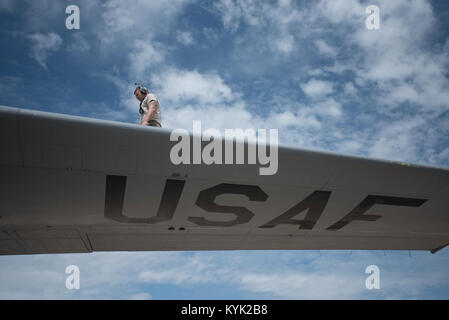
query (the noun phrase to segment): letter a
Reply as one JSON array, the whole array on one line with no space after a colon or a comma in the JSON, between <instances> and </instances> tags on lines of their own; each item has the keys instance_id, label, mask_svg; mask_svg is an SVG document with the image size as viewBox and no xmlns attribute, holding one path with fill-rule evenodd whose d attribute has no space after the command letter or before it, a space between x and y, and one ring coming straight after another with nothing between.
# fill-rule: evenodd
<instances>
[{"instance_id":1,"label":"letter a","mask_svg":"<svg viewBox=\"0 0 449 320\"><path fill-rule=\"evenodd\" d=\"M370 290L375 289L380 289L380 271L377 265L371 265L366 268L365 273L370 274L367 278L365 282L366 288Z\"/></svg>"},{"instance_id":2,"label":"letter a","mask_svg":"<svg viewBox=\"0 0 449 320\"><path fill-rule=\"evenodd\" d=\"M78 266L74 265L69 265L68 267L67 265L65 272L67 274L71 274L67 277L66 282L66 288L70 290L75 289L80 289L80 271Z\"/></svg>"},{"instance_id":3,"label":"letter a","mask_svg":"<svg viewBox=\"0 0 449 320\"><path fill-rule=\"evenodd\" d=\"M70 30L75 29L79 30L80 28L80 11L78 6L74 5L70 5L66 7L66 14L70 14L71 15L66 18L66 28Z\"/></svg>"},{"instance_id":4,"label":"letter a","mask_svg":"<svg viewBox=\"0 0 449 320\"><path fill-rule=\"evenodd\" d=\"M365 13L369 15L366 19L365 24L367 29L370 30L376 30L380 29L380 11L379 7L374 5L371 5L367 7L366 6Z\"/></svg>"}]
</instances>

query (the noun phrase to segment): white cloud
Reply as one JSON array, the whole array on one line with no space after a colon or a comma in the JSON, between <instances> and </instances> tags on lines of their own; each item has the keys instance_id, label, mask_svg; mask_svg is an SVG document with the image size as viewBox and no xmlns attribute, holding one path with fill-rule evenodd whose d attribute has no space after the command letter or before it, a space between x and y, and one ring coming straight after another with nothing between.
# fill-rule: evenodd
<instances>
[{"instance_id":1,"label":"white cloud","mask_svg":"<svg viewBox=\"0 0 449 320\"><path fill-rule=\"evenodd\" d=\"M369 153L371 157L396 160L419 159L419 143L422 141L421 134L418 129L426 124L426 119L419 117L408 117L392 123L380 124L381 128L376 135L375 141L369 150Z\"/></svg>"},{"instance_id":2,"label":"white cloud","mask_svg":"<svg viewBox=\"0 0 449 320\"><path fill-rule=\"evenodd\" d=\"M213 42L215 42L219 39L220 35L219 35L218 31L212 28L208 28L206 27L204 28L203 29L203 33L205 37L209 40Z\"/></svg>"},{"instance_id":3,"label":"white cloud","mask_svg":"<svg viewBox=\"0 0 449 320\"><path fill-rule=\"evenodd\" d=\"M155 32L161 32L167 24L189 1L187 0L174 0L169 2L162 0L147 1L145 0L113 0L106 2L103 6L103 18L105 23L105 27L110 33L125 32L135 32L135 37L144 37L148 34L154 34ZM148 26L143 28L141 26Z\"/></svg>"},{"instance_id":4,"label":"white cloud","mask_svg":"<svg viewBox=\"0 0 449 320\"><path fill-rule=\"evenodd\" d=\"M194 256L193 258L187 259L184 264L180 265L179 264L168 269L165 268L164 264L152 269L141 272L138 276L139 280L148 283L168 283L181 285L216 282L215 275L209 271L214 266L208 262L207 259L202 259L200 255L199 257Z\"/></svg>"},{"instance_id":5,"label":"white cloud","mask_svg":"<svg viewBox=\"0 0 449 320\"><path fill-rule=\"evenodd\" d=\"M324 15L333 23L337 23L360 24L361 27L364 27L365 19L365 7L357 0L320 0L314 8L314 14Z\"/></svg>"},{"instance_id":6,"label":"white cloud","mask_svg":"<svg viewBox=\"0 0 449 320\"><path fill-rule=\"evenodd\" d=\"M434 111L440 113L449 109L449 82L443 71L449 63L449 53L442 51L434 51L429 47L428 38L436 24L431 4L427 1L417 0L412 2L403 0L381 2L381 29L374 32L363 27L363 21L353 18L364 12L363 6L356 1L326 1L322 0L317 8L332 22L347 25L352 25L354 32L349 33L345 38L347 44L358 46L361 50L340 70L352 70L358 78L366 84L375 83L381 92L378 100L391 109L405 102L417 104L424 110Z\"/></svg>"},{"instance_id":7,"label":"white cloud","mask_svg":"<svg viewBox=\"0 0 449 320\"><path fill-rule=\"evenodd\" d=\"M179 31L178 33L177 31L177 37L176 37L179 42L186 46L192 45L194 41L193 38L192 33L187 31L183 32Z\"/></svg>"},{"instance_id":8,"label":"white cloud","mask_svg":"<svg viewBox=\"0 0 449 320\"><path fill-rule=\"evenodd\" d=\"M299 34L298 30L292 27L293 24L302 20L305 15L301 12L295 9L293 4L289 1L281 1L275 4L264 3L261 5L258 1L252 0L221 0L214 6L221 16L223 27L233 33L238 30L241 24L246 24L250 29L249 33L250 39L241 44L244 46L257 43L257 51L266 50L283 54L290 54L297 46L295 35ZM261 48L260 44L264 45Z\"/></svg>"},{"instance_id":9,"label":"white cloud","mask_svg":"<svg viewBox=\"0 0 449 320\"><path fill-rule=\"evenodd\" d=\"M356 96L357 94L357 90L353 83L349 82L347 83L345 83L344 90L345 94L349 96Z\"/></svg>"},{"instance_id":10,"label":"white cloud","mask_svg":"<svg viewBox=\"0 0 449 320\"><path fill-rule=\"evenodd\" d=\"M282 299L350 299L361 295L364 289L361 281L352 281L350 276L341 276L341 274L333 275L331 272L320 274L320 272L313 273L292 272L285 274L275 274L271 273L254 275L252 274L244 276L241 281L241 285L243 289L253 292L262 293L266 293ZM337 288L345 288L340 291Z\"/></svg>"},{"instance_id":11,"label":"white cloud","mask_svg":"<svg viewBox=\"0 0 449 320\"><path fill-rule=\"evenodd\" d=\"M151 295L145 292L141 293L137 293L133 294L130 296L130 300L150 300L152 298Z\"/></svg>"},{"instance_id":12,"label":"white cloud","mask_svg":"<svg viewBox=\"0 0 449 320\"><path fill-rule=\"evenodd\" d=\"M31 56L45 69L47 69L47 65L46 63L49 56L52 52L56 52L60 47L63 41L61 37L55 33L51 32L47 34L37 33L31 34L27 36L31 43L32 44L31 49Z\"/></svg>"},{"instance_id":13,"label":"white cloud","mask_svg":"<svg viewBox=\"0 0 449 320\"><path fill-rule=\"evenodd\" d=\"M276 45L278 49L282 52L287 54L294 50L294 39L292 35L288 34L276 40Z\"/></svg>"},{"instance_id":14,"label":"white cloud","mask_svg":"<svg viewBox=\"0 0 449 320\"><path fill-rule=\"evenodd\" d=\"M239 5L234 2L235 1L229 0L220 0L215 6L222 14L222 20L224 27L234 32L236 31L239 25L239 21L242 15L242 11Z\"/></svg>"},{"instance_id":15,"label":"white cloud","mask_svg":"<svg viewBox=\"0 0 449 320\"><path fill-rule=\"evenodd\" d=\"M221 77L214 73L209 73L203 74L195 70L191 71L185 70L180 70L172 68L152 77L152 81L159 89L159 94L165 101L169 101L178 105L182 102L184 103L193 100L204 106L218 103L233 102L240 97L233 93L230 87L226 85Z\"/></svg>"},{"instance_id":16,"label":"white cloud","mask_svg":"<svg viewBox=\"0 0 449 320\"><path fill-rule=\"evenodd\" d=\"M140 78L144 77L143 81L148 81L149 76L149 72L153 66L157 65L164 61L164 49L156 43L153 43L149 41L141 40L134 40L132 50L128 56L130 64L130 76L133 77Z\"/></svg>"},{"instance_id":17,"label":"white cloud","mask_svg":"<svg viewBox=\"0 0 449 320\"><path fill-rule=\"evenodd\" d=\"M307 73L309 76L312 76L317 77L315 76L320 76L324 75L325 72L321 69L316 68L316 69L309 70Z\"/></svg>"},{"instance_id":18,"label":"white cloud","mask_svg":"<svg viewBox=\"0 0 449 320\"><path fill-rule=\"evenodd\" d=\"M323 18L329 22L329 27L347 30L336 39L342 48L352 48L350 53L342 51L331 67L326 65L322 67L326 74L345 78L344 95L334 91L338 87L333 87L334 92L330 93L337 103L350 105L353 112L358 112L352 118L352 123L346 122L335 144L336 150L352 153L357 153L378 158L424 163L445 161L438 156L444 149L445 140L440 137L447 135L447 128L442 127L443 116L449 109L449 82L445 73L449 64L449 53L443 49L444 45L429 42L437 24L431 3L423 0L409 1L402 0L392 1L383 1L380 6L381 21L380 30L372 31L365 28L365 4L355 0L343 1L322 0L316 5L311 7L310 18L312 25L318 24L323 25ZM313 93L332 91L330 86L308 85L303 83L301 87L309 97L314 97ZM323 76L324 72L312 69L308 75ZM324 53L327 47L315 40L318 50ZM351 136L356 130L361 146L354 142ZM327 32L328 28L324 28L319 32ZM349 126L357 124L351 131ZM341 131L335 127L334 132Z\"/></svg>"},{"instance_id":19,"label":"white cloud","mask_svg":"<svg viewBox=\"0 0 449 320\"><path fill-rule=\"evenodd\" d=\"M331 82L320 80L315 79L311 79L306 83L301 84L301 87L304 93L310 97L315 98L323 97L330 94L334 92L333 85Z\"/></svg>"},{"instance_id":20,"label":"white cloud","mask_svg":"<svg viewBox=\"0 0 449 320\"><path fill-rule=\"evenodd\" d=\"M171 36L173 26L178 16L182 10L191 0L175 0L171 1L157 0L152 1L142 0L112 0L99 3L85 0L84 7L93 7L90 13L82 14L84 20L83 25L91 25L93 33L99 39L99 48L105 57L110 57L115 56L119 53L125 54L139 54L142 50L141 46L136 47L136 43L144 42L150 45L156 50L161 49L153 43L155 38ZM96 22L100 19L101 23Z\"/></svg>"},{"instance_id":21,"label":"white cloud","mask_svg":"<svg viewBox=\"0 0 449 320\"><path fill-rule=\"evenodd\" d=\"M362 142L358 140L348 140L342 142L338 144L338 151L342 153L349 154L358 154L360 150L364 147Z\"/></svg>"},{"instance_id":22,"label":"white cloud","mask_svg":"<svg viewBox=\"0 0 449 320\"><path fill-rule=\"evenodd\" d=\"M72 38L72 40L67 46L67 51L71 52L82 53L87 52L89 51L91 47L89 43L85 38L82 33L75 33Z\"/></svg>"},{"instance_id":23,"label":"white cloud","mask_svg":"<svg viewBox=\"0 0 449 320\"><path fill-rule=\"evenodd\" d=\"M317 47L320 54L332 57L334 57L338 55L337 49L328 44L326 41L322 40L317 40L316 39L315 44Z\"/></svg>"},{"instance_id":24,"label":"white cloud","mask_svg":"<svg viewBox=\"0 0 449 320\"><path fill-rule=\"evenodd\" d=\"M325 116L337 118L341 116L343 112L341 104L338 102L333 98L328 98L312 106L314 113L319 114Z\"/></svg>"},{"instance_id":25,"label":"white cloud","mask_svg":"<svg viewBox=\"0 0 449 320\"><path fill-rule=\"evenodd\" d=\"M284 128L290 126L295 126L298 130L305 129L319 129L322 127L321 122L317 120L315 112L312 108L302 107L296 114L290 111L272 112L268 118L267 122L271 127L276 128Z\"/></svg>"},{"instance_id":26,"label":"white cloud","mask_svg":"<svg viewBox=\"0 0 449 320\"><path fill-rule=\"evenodd\" d=\"M0 275L0 298L6 299L148 299L161 297L159 291L149 292L145 288L151 288L156 284L177 286L172 294L172 298L179 298L178 292L194 294L193 299L210 298L210 285L227 286L230 295L244 296L249 294L270 299L334 299L395 298L400 299L428 297L425 292L430 289L437 290L449 287L447 267L448 259L447 250L435 256L425 252L414 252L411 259L406 252L389 252L385 255L375 251L336 252L332 251L313 252L283 251L238 251L234 252L130 252L79 254L19 256L6 256L0 257L2 268ZM366 289L365 284L366 277L365 268L374 263L380 268L381 289L376 292ZM66 276L65 271L66 265L79 265L81 290L66 290L65 285ZM217 292L213 295L226 298L226 293ZM413 268L402 268L413 263Z\"/></svg>"},{"instance_id":27,"label":"white cloud","mask_svg":"<svg viewBox=\"0 0 449 320\"><path fill-rule=\"evenodd\" d=\"M209 128L215 128L223 131L224 129L231 128L241 128L245 129L250 128L264 128L264 122L261 120L253 116L250 112L246 110L242 104L222 105L215 105L203 107L200 104L196 105L187 105L183 108L175 109L169 107L165 109L165 121L167 127L174 128L185 128L191 131L192 127L192 122L199 119L202 123L202 130Z\"/></svg>"}]
</instances>

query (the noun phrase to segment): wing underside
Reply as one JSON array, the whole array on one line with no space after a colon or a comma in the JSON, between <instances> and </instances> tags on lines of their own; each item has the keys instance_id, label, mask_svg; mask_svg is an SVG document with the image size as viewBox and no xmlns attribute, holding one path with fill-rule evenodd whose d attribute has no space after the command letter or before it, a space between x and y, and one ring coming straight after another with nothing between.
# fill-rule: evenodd
<instances>
[{"instance_id":1,"label":"wing underside","mask_svg":"<svg viewBox=\"0 0 449 320\"><path fill-rule=\"evenodd\" d=\"M170 159L170 151L177 142L171 141L169 130L12 108L0 107L0 254L76 253L98 251L196 250L412 250L438 250L449 243L449 170L281 147L278 151L278 172L273 175L260 175L260 165L248 164L221 165L191 164L174 165Z\"/></svg>"}]
</instances>

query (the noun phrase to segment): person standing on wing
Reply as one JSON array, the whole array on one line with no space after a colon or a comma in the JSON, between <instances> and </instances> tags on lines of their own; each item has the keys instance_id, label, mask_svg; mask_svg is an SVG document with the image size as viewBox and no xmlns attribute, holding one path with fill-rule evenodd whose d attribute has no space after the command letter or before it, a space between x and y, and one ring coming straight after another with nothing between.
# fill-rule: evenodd
<instances>
[{"instance_id":1,"label":"person standing on wing","mask_svg":"<svg viewBox=\"0 0 449 320\"><path fill-rule=\"evenodd\" d=\"M137 86L134 92L135 97L140 101L140 106L139 110L140 116L140 125L146 126L150 126L161 127L161 118L160 103L157 96L149 92L148 89L142 86Z\"/></svg>"}]
</instances>

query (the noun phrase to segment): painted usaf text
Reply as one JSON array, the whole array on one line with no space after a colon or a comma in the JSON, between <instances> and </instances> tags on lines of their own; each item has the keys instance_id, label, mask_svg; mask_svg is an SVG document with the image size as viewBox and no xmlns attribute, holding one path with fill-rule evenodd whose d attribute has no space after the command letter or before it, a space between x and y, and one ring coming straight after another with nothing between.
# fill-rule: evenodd
<instances>
[{"instance_id":1,"label":"painted usaf text","mask_svg":"<svg viewBox=\"0 0 449 320\"><path fill-rule=\"evenodd\" d=\"M126 217L123 213L127 176L106 175L106 184L104 216L115 221L126 223L155 223L172 220L184 188L185 180L167 179L161 198L157 215L149 218ZM200 226L231 227L249 222L256 215L245 207L226 205L219 205L214 202L217 197L224 194L233 194L244 195L251 201L267 201L268 195L258 186L237 184L222 183L200 191L196 200L195 204L207 212L221 213L234 216L234 219L227 221L215 221L201 217L189 216L187 220ZM283 224L289 224L298 225L300 230L312 230L325 208L331 195L331 191L316 190L283 213L262 225L258 228L271 228ZM415 207L419 207L428 200L422 199L377 195L367 195L359 204L342 218L330 226L325 230L334 231L339 230L346 226L353 221L377 221L382 216L371 214L365 214L370 208L376 204ZM306 210L305 218L300 220L293 217Z\"/></svg>"}]
</instances>

